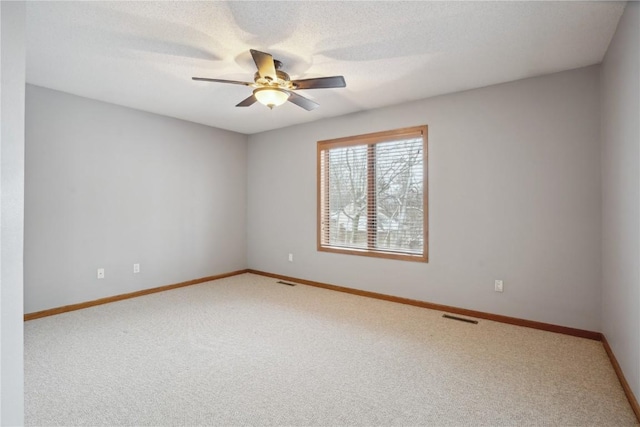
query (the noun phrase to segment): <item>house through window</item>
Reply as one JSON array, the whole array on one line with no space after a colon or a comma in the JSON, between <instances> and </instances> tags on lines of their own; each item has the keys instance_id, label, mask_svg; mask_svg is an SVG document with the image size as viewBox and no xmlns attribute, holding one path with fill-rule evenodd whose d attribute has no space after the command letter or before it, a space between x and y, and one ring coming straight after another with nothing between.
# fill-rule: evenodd
<instances>
[{"instance_id":1,"label":"house through window","mask_svg":"<svg viewBox=\"0 0 640 427\"><path fill-rule=\"evenodd\" d=\"M428 258L427 173L427 126L408 128L318 142L318 250L325 251L427 262Z\"/></svg>"}]
</instances>

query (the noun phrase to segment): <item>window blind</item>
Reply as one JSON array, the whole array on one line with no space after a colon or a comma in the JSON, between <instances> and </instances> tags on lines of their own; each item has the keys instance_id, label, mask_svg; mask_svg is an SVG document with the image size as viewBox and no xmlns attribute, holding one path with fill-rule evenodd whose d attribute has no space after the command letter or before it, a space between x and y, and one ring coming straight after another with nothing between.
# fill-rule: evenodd
<instances>
[{"instance_id":1,"label":"window blind","mask_svg":"<svg viewBox=\"0 0 640 427\"><path fill-rule=\"evenodd\" d=\"M427 205L426 201L427 127L418 127L318 142L318 191L319 221L318 228L319 249L380 256L400 255L407 259L426 261L427 247Z\"/></svg>"}]
</instances>

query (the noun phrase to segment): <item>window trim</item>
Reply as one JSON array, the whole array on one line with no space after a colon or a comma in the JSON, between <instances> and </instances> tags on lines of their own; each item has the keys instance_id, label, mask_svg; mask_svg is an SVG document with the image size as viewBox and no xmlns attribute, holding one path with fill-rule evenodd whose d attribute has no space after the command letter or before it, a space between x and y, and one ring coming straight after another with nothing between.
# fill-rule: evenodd
<instances>
[{"instance_id":1,"label":"window trim","mask_svg":"<svg viewBox=\"0 0 640 427\"><path fill-rule=\"evenodd\" d=\"M428 251L429 247L428 234L429 228L428 199L428 125L423 125L392 130L327 140L317 141L317 247L317 251L344 254L419 262L428 262ZM322 188L322 154L330 149L357 145L368 145L370 151L374 144L406 138L419 137L420 135L423 139L423 252L420 256L406 253L391 252L359 248L350 248L331 246L323 244L323 232L328 236L329 228L323 231L323 205L328 202L329 193ZM370 204L368 199L367 233L376 232L369 226L372 216L372 210L375 209L375 204ZM368 191L368 198L375 197L375 192ZM373 168L368 168L369 177L374 172ZM329 167L329 163L325 161L325 169Z\"/></svg>"}]
</instances>

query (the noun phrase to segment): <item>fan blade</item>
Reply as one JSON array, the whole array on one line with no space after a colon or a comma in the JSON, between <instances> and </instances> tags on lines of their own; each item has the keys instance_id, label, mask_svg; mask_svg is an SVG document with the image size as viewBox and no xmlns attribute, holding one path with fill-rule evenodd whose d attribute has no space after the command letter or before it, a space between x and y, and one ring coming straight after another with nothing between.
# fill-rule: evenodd
<instances>
[{"instance_id":1,"label":"fan blade","mask_svg":"<svg viewBox=\"0 0 640 427\"><path fill-rule=\"evenodd\" d=\"M235 106L237 107L247 107L253 105L257 100L253 94L252 95L242 101Z\"/></svg>"},{"instance_id":2,"label":"fan blade","mask_svg":"<svg viewBox=\"0 0 640 427\"><path fill-rule=\"evenodd\" d=\"M333 88L337 88L346 87L346 83L343 76L333 76L331 77L314 78L308 79L298 80L292 81L292 82L296 89L312 89Z\"/></svg>"},{"instance_id":3,"label":"fan blade","mask_svg":"<svg viewBox=\"0 0 640 427\"><path fill-rule=\"evenodd\" d=\"M308 111L314 110L315 108L320 107L318 103L295 93L289 91L290 97L289 95L288 101L293 103L298 106Z\"/></svg>"},{"instance_id":4,"label":"fan blade","mask_svg":"<svg viewBox=\"0 0 640 427\"><path fill-rule=\"evenodd\" d=\"M215 82L222 83L236 84L240 85L251 86L252 84L253 83L238 81L230 80L216 79L206 78L196 77L192 77L192 80L201 81Z\"/></svg>"},{"instance_id":5,"label":"fan blade","mask_svg":"<svg viewBox=\"0 0 640 427\"><path fill-rule=\"evenodd\" d=\"M258 70L259 75L263 78L267 78L275 82L277 81L277 77L275 65L272 55L266 53L251 49L250 51Z\"/></svg>"}]
</instances>

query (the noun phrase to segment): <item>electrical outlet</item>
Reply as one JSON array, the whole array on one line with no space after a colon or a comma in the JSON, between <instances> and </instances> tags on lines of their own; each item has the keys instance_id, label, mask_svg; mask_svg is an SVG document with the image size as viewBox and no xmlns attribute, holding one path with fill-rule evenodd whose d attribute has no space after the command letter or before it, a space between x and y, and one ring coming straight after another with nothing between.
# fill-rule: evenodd
<instances>
[{"instance_id":1,"label":"electrical outlet","mask_svg":"<svg viewBox=\"0 0 640 427\"><path fill-rule=\"evenodd\" d=\"M291 253L289 253L288 257L288 261L291 262L293 262L293 254Z\"/></svg>"},{"instance_id":2,"label":"electrical outlet","mask_svg":"<svg viewBox=\"0 0 640 427\"><path fill-rule=\"evenodd\" d=\"M495 291L498 292L503 292L503 280L495 280Z\"/></svg>"},{"instance_id":3,"label":"electrical outlet","mask_svg":"<svg viewBox=\"0 0 640 427\"><path fill-rule=\"evenodd\" d=\"M137 264L133 264L133 273L135 274L140 273L140 264L136 263Z\"/></svg>"},{"instance_id":4,"label":"electrical outlet","mask_svg":"<svg viewBox=\"0 0 640 427\"><path fill-rule=\"evenodd\" d=\"M104 268L101 268L97 269L97 278L100 279L104 279L105 277L105 270Z\"/></svg>"}]
</instances>

